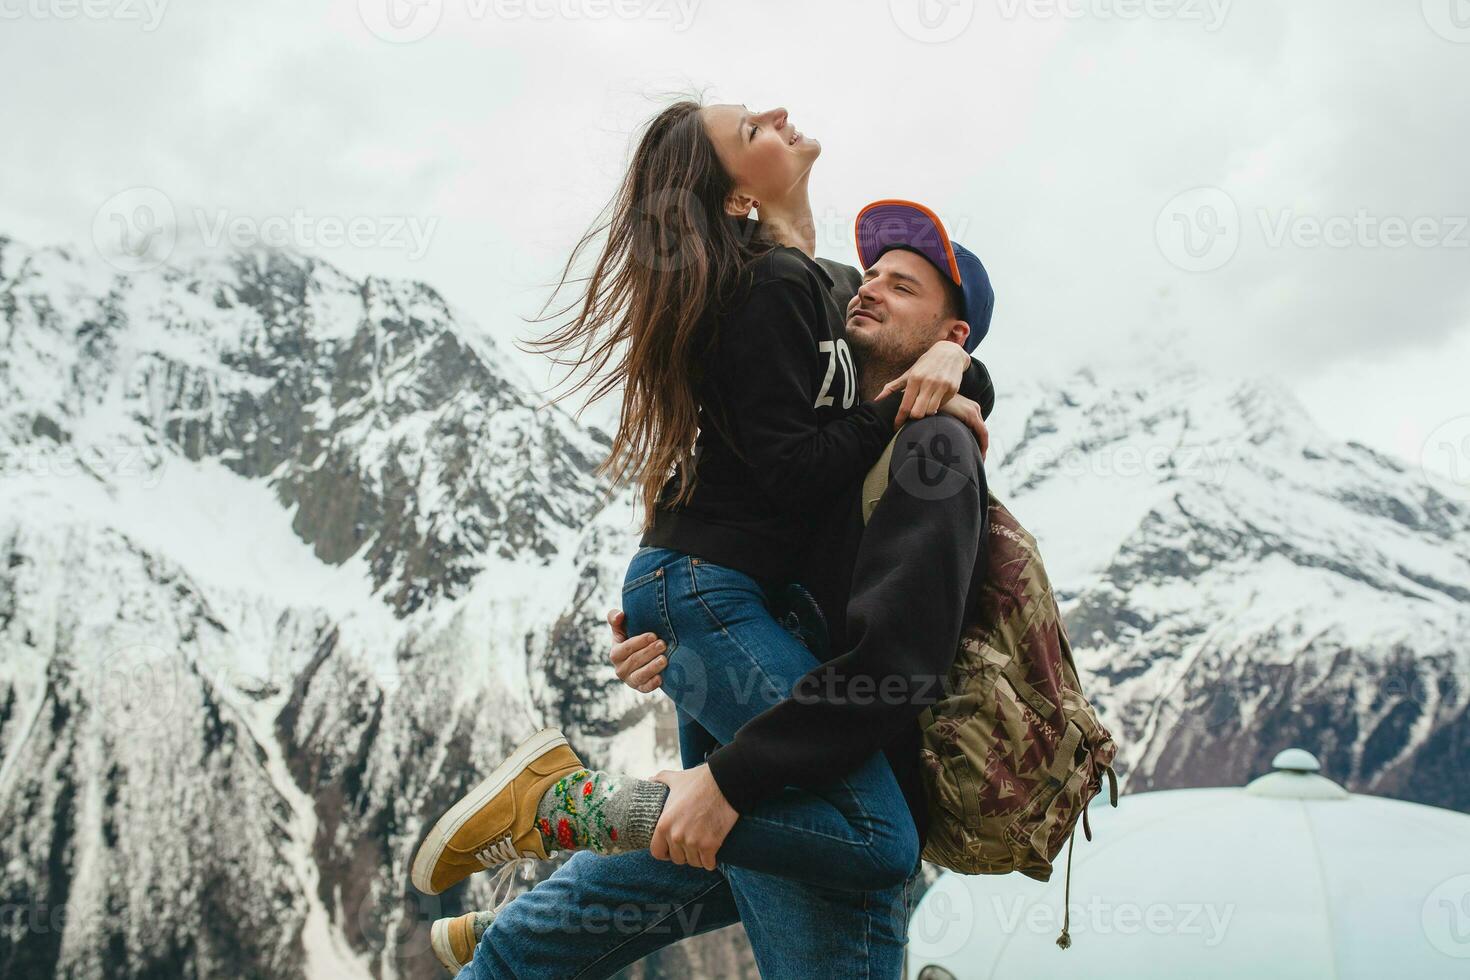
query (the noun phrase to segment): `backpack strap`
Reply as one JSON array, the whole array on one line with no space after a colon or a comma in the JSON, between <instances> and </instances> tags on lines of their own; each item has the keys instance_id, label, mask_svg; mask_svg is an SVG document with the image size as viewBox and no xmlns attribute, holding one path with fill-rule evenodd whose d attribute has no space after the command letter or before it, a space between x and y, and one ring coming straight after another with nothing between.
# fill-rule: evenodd
<instances>
[{"instance_id":1,"label":"backpack strap","mask_svg":"<svg viewBox=\"0 0 1470 980\"><path fill-rule=\"evenodd\" d=\"M889 471L894 448L898 438L897 433L889 442L881 455L865 477L862 488L862 517L864 525L868 524L871 515L887 488L889 481Z\"/></svg>"}]
</instances>

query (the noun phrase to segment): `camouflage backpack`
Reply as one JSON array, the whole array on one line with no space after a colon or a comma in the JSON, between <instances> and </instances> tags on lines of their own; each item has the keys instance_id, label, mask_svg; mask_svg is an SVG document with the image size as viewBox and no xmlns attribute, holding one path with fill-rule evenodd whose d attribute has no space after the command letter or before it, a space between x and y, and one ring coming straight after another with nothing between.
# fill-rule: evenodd
<instances>
[{"instance_id":1,"label":"camouflage backpack","mask_svg":"<svg viewBox=\"0 0 1470 980\"><path fill-rule=\"evenodd\" d=\"M921 762L930 823L923 859L963 874L1002 874L1016 871L1042 882L1050 879L1053 860L1074 835L1079 816L1087 839L1093 838L1085 809L1108 776L1110 805L1117 806L1117 781L1112 765L1118 747L1082 693L1064 625L1034 539L992 493L988 498L988 573L979 587L976 620L967 625L940 699L921 714ZM865 524L887 488L893 441L864 481L862 505ZM1069 947L1068 918L1057 945ZM1069 848L1066 892L1069 901L1071 852Z\"/></svg>"}]
</instances>

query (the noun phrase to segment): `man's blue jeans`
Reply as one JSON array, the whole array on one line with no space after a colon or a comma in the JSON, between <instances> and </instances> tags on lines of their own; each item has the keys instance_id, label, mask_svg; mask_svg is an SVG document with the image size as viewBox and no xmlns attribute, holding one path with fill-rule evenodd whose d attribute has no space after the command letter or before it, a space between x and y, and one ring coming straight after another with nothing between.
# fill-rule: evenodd
<instances>
[{"instance_id":1,"label":"man's blue jeans","mask_svg":"<svg viewBox=\"0 0 1470 980\"><path fill-rule=\"evenodd\" d=\"M460 972L459 980L586 980L608 977L672 942L743 921L762 980L805 980L825 976L847 980L899 980L919 865L902 885L878 891L854 892L804 884L776 876L724 866L715 871L656 860L646 850L604 857L581 850L547 879L505 906L477 945L473 961Z\"/></svg>"},{"instance_id":2,"label":"man's blue jeans","mask_svg":"<svg viewBox=\"0 0 1470 980\"><path fill-rule=\"evenodd\" d=\"M899 977L918 863L918 835L887 759L879 752L853 772L811 791L788 788L739 819L718 854L718 872L658 861L644 851L608 857L579 852L552 876L507 906L486 933L461 978L603 977L663 946L739 920L744 922L763 977ZM809 649L771 615L776 586L674 551L644 547L629 566L623 593L629 635L656 632L669 646L663 689L677 705L684 766L698 765L717 741L729 741L741 725L788 695L798 679L819 662Z\"/></svg>"}]
</instances>

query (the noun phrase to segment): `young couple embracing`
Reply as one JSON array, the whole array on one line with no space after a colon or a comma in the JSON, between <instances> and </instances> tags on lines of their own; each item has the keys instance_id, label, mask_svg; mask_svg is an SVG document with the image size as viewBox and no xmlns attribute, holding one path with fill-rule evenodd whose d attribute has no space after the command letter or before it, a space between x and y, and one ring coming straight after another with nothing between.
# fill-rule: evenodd
<instances>
[{"instance_id":1,"label":"young couple embracing","mask_svg":"<svg viewBox=\"0 0 1470 980\"><path fill-rule=\"evenodd\" d=\"M922 204L884 199L862 208L855 225L861 270L817 258L808 183L822 147L793 126L786 110L677 102L645 127L607 220L585 236L566 268L595 240L603 249L568 322L539 342L540 348L578 365L598 390L622 389L622 415L605 470L641 489L645 532L624 578L623 611L610 614L617 674L636 689L673 699L684 769L647 778L586 768L557 729L536 732L434 824L413 859L412 883L435 895L479 871L576 851L550 878L498 908L434 922L430 935L437 958L463 978L604 978L673 941L742 921L764 978L898 977L928 820L919 768L919 714L938 697L986 566L985 418L994 402L988 371L971 354L988 329L994 298L985 269ZM865 501L864 478L883 457L889 479Z\"/></svg>"}]
</instances>

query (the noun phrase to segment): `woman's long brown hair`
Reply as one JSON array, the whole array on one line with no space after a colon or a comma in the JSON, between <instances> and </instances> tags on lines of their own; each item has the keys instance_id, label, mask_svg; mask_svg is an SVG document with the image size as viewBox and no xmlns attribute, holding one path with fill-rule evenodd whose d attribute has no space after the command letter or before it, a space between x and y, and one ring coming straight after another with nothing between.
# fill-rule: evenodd
<instances>
[{"instance_id":1,"label":"woman's long brown hair","mask_svg":"<svg viewBox=\"0 0 1470 980\"><path fill-rule=\"evenodd\" d=\"M681 100L660 111L644 128L619 191L571 252L550 299L534 322L557 319L576 309L574 318L523 347L549 356L576 381L556 401L589 387L588 404L623 386L620 420L609 454L597 470L615 483L637 480L644 509L644 530L652 524L661 491L678 464L679 484L668 504L687 503L695 485L692 451L698 430L697 380L708 341L706 313L716 312L735 295L750 260L775 246L747 231L748 222L727 216L724 205L734 185L704 128L698 101ZM579 258L602 236L606 238L590 277L571 278ZM576 298L552 313L546 312L570 281L587 284Z\"/></svg>"}]
</instances>

